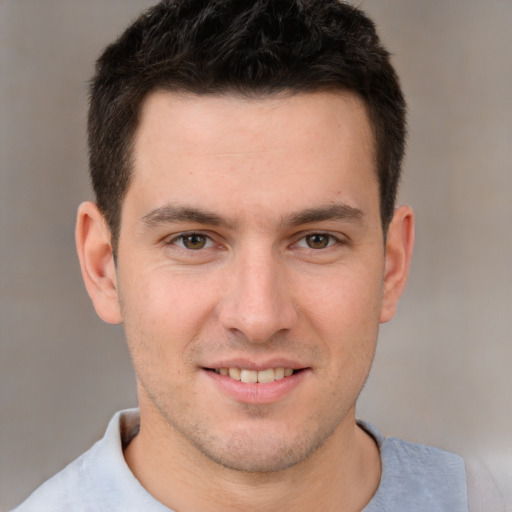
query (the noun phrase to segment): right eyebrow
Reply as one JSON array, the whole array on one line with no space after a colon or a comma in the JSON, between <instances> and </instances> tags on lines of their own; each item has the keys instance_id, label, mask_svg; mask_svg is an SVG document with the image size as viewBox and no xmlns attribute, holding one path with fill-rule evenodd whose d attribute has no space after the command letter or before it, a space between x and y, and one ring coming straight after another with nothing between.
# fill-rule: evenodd
<instances>
[{"instance_id":1,"label":"right eyebrow","mask_svg":"<svg viewBox=\"0 0 512 512\"><path fill-rule=\"evenodd\" d=\"M285 224L297 226L310 223L334 220L348 221L353 222L360 222L364 219L364 214L362 210L358 208L350 206L344 203L338 203L336 204L328 205L307 209L288 216L285 220Z\"/></svg>"},{"instance_id":2,"label":"right eyebrow","mask_svg":"<svg viewBox=\"0 0 512 512\"><path fill-rule=\"evenodd\" d=\"M234 223L212 212L196 208L168 204L157 208L140 218L145 226L150 229L162 224L167 224L179 222L190 222L218 227L233 227Z\"/></svg>"}]
</instances>

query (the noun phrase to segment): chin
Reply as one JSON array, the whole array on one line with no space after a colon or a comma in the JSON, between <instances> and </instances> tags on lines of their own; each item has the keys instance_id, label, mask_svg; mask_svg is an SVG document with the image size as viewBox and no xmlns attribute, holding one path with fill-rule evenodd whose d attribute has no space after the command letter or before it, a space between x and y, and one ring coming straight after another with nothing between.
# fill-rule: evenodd
<instances>
[{"instance_id":1,"label":"chin","mask_svg":"<svg viewBox=\"0 0 512 512\"><path fill-rule=\"evenodd\" d=\"M295 440L286 434L278 435L274 433L265 433L254 428L247 432L239 431L226 438L226 433L222 440L202 437L193 441L196 447L201 453L212 461L230 470L248 473L273 473L285 470L300 463L308 458L320 448L331 435L332 431L326 432L316 431L314 436L303 431L300 435L295 434Z\"/></svg>"}]
</instances>

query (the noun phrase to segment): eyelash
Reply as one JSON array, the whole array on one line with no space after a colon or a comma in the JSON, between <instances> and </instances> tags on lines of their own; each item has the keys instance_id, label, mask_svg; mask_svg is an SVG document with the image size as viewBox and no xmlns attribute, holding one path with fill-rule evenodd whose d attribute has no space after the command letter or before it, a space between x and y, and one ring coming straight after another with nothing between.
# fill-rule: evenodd
<instances>
[{"instance_id":1,"label":"eyelash","mask_svg":"<svg viewBox=\"0 0 512 512\"><path fill-rule=\"evenodd\" d=\"M304 241L307 245L307 239L315 237L327 238L327 245L323 247L318 247L314 248L309 246L303 248L316 251L317 250L322 250L327 249L336 245L343 243L339 238L329 233L321 232L311 232L304 235L293 245L298 247L300 243Z\"/></svg>"},{"instance_id":2,"label":"eyelash","mask_svg":"<svg viewBox=\"0 0 512 512\"><path fill-rule=\"evenodd\" d=\"M297 248L315 251L324 250L339 244L345 244L347 242L329 233L318 231L303 234L298 240L298 241L291 244L291 247L297 247ZM199 232L185 232L187 233L182 233L170 239L166 243L166 245L174 245L185 251L198 252L204 249L211 248L215 243L210 235ZM327 246L314 248L309 246L307 247L300 247L299 244L304 241L307 245L307 238L320 237L327 238ZM192 238L195 237L204 239L204 245L194 249L186 246L184 241L188 238Z\"/></svg>"},{"instance_id":3,"label":"eyelash","mask_svg":"<svg viewBox=\"0 0 512 512\"><path fill-rule=\"evenodd\" d=\"M209 235L199 232L188 232L186 233L182 233L172 238L166 242L166 245L176 245L181 249L187 251L195 252L206 248L210 248L214 243L212 239ZM205 240L205 244L208 247L200 247L196 249L192 249L188 247L186 247L184 242L186 238L191 238L194 237L201 238ZM181 241L183 245L177 245Z\"/></svg>"}]
</instances>

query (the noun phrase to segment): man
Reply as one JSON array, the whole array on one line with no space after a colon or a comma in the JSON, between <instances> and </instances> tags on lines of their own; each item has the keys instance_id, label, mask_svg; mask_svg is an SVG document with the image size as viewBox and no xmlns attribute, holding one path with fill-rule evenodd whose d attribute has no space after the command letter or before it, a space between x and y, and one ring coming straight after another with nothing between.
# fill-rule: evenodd
<instances>
[{"instance_id":1,"label":"man","mask_svg":"<svg viewBox=\"0 0 512 512\"><path fill-rule=\"evenodd\" d=\"M394 208L405 139L405 104L395 72L370 20L359 10L335 0L219 1L174 0L162 2L142 15L100 58L92 85L89 121L90 169L97 202L81 204L77 215L76 240L84 281L99 316L108 323L123 323L137 378L139 409L115 414L102 441L35 492L17 511L74 510L221 511L238 510L419 511L462 511L468 509L464 463L457 455L382 437L373 426L356 420L356 401L370 370L380 324L391 319L405 284L413 245L413 213L409 207Z\"/></svg>"}]
</instances>

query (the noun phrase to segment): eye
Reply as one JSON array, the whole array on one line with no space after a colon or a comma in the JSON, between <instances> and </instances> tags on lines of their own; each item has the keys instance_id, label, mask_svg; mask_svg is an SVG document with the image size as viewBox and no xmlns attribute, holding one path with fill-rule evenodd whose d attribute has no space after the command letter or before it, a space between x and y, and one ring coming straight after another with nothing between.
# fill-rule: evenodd
<instances>
[{"instance_id":1,"label":"eye","mask_svg":"<svg viewBox=\"0 0 512 512\"><path fill-rule=\"evenodd\" d=\"M310 249L324 249L333 245L334 245L339 241L333 236L328 234L322 233L312 233L302 238L297 244L298 247L306 247Z\"/></svg>"},{"instance_id":2,"label":"eye","mask_svg":"<svg viewBox=\"0 0 512 512\"><path fill-rule=\"evenodd\" d=\"M189 250L199 250L211 247L213 244L212 240L207 236L199 233L190 233L188 234L183 234L177 237L171 241L171 243L182 247Z\"/></svg>"}]
</instances>

